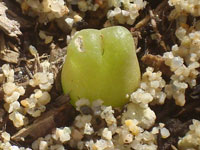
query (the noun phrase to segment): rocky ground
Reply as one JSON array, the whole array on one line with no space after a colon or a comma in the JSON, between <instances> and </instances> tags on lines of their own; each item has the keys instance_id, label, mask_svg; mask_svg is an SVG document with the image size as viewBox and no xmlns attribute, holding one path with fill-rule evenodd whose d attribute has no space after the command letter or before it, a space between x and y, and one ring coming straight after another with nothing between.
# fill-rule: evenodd
<instances>
[{"instance_id":1,"label":"rocky ground","mask_svg":"<svg viewBox=\"0 0 200 150\"><path fill-rule=\"evenodd\" d=\"M164 82L165 87L159 87L161 90L155 92L163 92L165 97L163 102L160 102L158 97L154 96L148 89L141 88L143 91L152 95L153 99L148 106L155 114L151 127L140 132L146 131L150 133L154 127L158 127L159 130L153 143L154 147L147 147L150 149L166 150L173 149L188 149L190 148L199 149L199 144L190 143L188 147L183 144L178 145L180 137L184 137L189 130L193 130L189 126L193 123L193 119L200 120L200 109L199 94L200 88L199 65L200 49L198 41L200 38L199 33L199 18L200 14L192 12L192 5L188 9L175 1L169 0L149 0L145 5L138 8L138 16L137 14L130 24L130 20L120 21L119 17L108 19L108 10L114 10L115 6L108 7L107 1L101 0L95 0L91 2L91 8L83 7L75 1L66 1L66 4L62 4L61 0L58 7L61 12L46 10L42 7L40 9L40 1L29 3L25 0L18 1L8 0L1 0L0 5L0 117L0 149L5 149L7 142L7 148L14 149L25 147L34 148L32 144L34 141L49 134L55 134L54 140L60 140L57 144L61 144L66 149L86 149L86 147L92 149L90 145L79 147L74 143L82 141L96 140L100 137L98 133L102 129L109 126L103 118L99 116L92 116L90 121L95 133L90 135L84 135L83 130L78 127L74 121L77 116L91 114L92 109L87 106L78 111L70 104L70 99L68 95L63 95L60 80L60 73L65 57L67 45L74 33L82 29L91 28L100 29L106 26L117 25L121 25L129 29L135 40L137 50L137 54L142 74L146 72L146 68L150 67L154 68L154 72L162 72L161 78ZM60 136L56 134L59 128L63 131L63 127L70 127L71 138L61 140ZM177 70L182 67L189 70L189 75L183 75L183 79L179 79L180 75ZM122 112L127 110L127 106L122 110L114 109L114 116L116 120L122 116ZM160 123L163 123L165 128L169 131L170 135L164 138L160 128L162 128ZM179 64L179 59L182 64L177 67L173 63L173 59ZM195 10L200 6L194 0ZM35 149L44 149L46 148L35 146ZM120 122L116 127L124 127ZM182 85L176 87L175 81ZM179 45L177 49L173 48L175 44ZM144 141L139 144L150 144ZM123 4L120 8L126 10ZM73 136L73 134L79 135L79 137ZM57 149L49 147L45 149ZM195 39L197 43L192 43ZM144 79L145 83L150 83ZM168 5L171 1L172 6ZM101 150L94 144L98 150ZM183 50L187 49L187 53ZM69 132L67 128L65 132ZM113 138L117 133L113 134ZM189 40L185 38L187 36Z\"/></svg>"}]
</instances>

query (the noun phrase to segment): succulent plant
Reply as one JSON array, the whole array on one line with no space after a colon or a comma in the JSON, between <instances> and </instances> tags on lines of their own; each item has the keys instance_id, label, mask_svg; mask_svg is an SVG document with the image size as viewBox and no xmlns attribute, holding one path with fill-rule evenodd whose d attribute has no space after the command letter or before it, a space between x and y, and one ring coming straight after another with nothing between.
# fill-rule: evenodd
<instances>
[{"instance_id":1,"label":"succulent plant","mask_svg":"<svg viewBox=\"0 0 200 150\"><path fill-rule=\"evenodd\" d=\"M133 92L138 88L140 80L140 70L136 54L133 38L131 34L126 28L119 26L113 26L115 27L110 27L99 30L93 29L85 29L78 32L73 38L70 42L67 48L67 54L65 62L62 69L61 80L62 86L64 93L68 93L71 98L71 103L74 105L77 100L81 98L85 98L90 100L91 102L95 100L99 99L103 100L105 105L109 105L115 107L120 107L127 103L128 99L127 95L131 94Z\"/></svg>"}]
</instances>

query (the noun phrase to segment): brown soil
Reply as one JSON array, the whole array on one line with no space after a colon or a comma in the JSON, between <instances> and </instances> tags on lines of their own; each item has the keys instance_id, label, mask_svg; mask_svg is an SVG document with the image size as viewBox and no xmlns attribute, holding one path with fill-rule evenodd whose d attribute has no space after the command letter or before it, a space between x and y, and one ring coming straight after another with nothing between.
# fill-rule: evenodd
<instances>
[{"instance_id":1,"label":"brown soil","mask_svg":"<svg viewBox=\"0 0 200 150\"><path fill-rule=\"evenodd\" d=\"M54 69L52 70L56 76L55 83L51 91L52 101L47 107L47 111L38 119L30 118L30 123L26 131L19 132L8 119L8 114L3 111L3 98L2 85L0 85L0 119L3 115L3 119L0 123L0 130L5 130L10 133L13 137L12 143L21 146L28 146L37 138L51 132L51 129L65 125L70 125L77 113L74 108L70 105L68 96L63 96L60 84L60 72L63 61L63 58L65 54L66 40L67 31L63 32L56 24L55 22L51 22L46 25L40 24L38 23L37 18L32 18L22 14L20 5L12 0L4 0L4 3L0 1L0 9L2 10L5 5L9 9L5 11L6 15L5 21L0 19L0 66L7 63L15 70L15 80L16 84L26 86L26 93L21 99L28 97L32 93L34 89L28 86L28 81L34 72L40 70L39 65L40 61L47 60L54 63ZM140 12L140 15L133 26L129 26L125 25L132 33L136 41L139 53L137 53L140 62L141 70L144 71L147 66L151 66L158 70L162 71L166 81L168 81L171 74L169 69L158 55L162 55L164 52L169 51L173 44L179 43L174 34L176 27L175 21L169 21L168 16L172 8L168 5L167 0L148 0L148 4L146 8ZM175 106L174 100L168 99L163 106L152 106L152 108L156 114L157 118L155 126L160 122L165 123L170 132L170 137L166 139L163 139L158 135L158 150L170 150L173 146L177 147L177 142L179 137L184 136L187 131L192 119L200 119L200 102L198 101L199 97L200 86L198 86L200 79L198 76L198 84L194 89L187 89L186 96L186 105L183 107ZM83 21L75 25L78 30L86 28L103 28L103 23L106 19L106 10L103 6L97 12L87 12ZM38 33L41 29L53 37L53 44L45 44L44 41L39 38ZM38 51L39 57L38 61L31 55L28 49L28 45L34 45ZM6 22L6 19L18 21L20 27L16 26L15 22ZM5 23L11 23L11 28L6 28L2 25ZM25 137L25 142L18 142L19 137ZM104 122L96 123L98 129ZM12 31L16 31L14 35L11 37ZM156 36L155 40L152 39L152 35ZM37 133L38 128L43 130ZM87 109L85 113L91 113ZM0 67L0 73L2 72Z\"/></svg>"}]
</instances>

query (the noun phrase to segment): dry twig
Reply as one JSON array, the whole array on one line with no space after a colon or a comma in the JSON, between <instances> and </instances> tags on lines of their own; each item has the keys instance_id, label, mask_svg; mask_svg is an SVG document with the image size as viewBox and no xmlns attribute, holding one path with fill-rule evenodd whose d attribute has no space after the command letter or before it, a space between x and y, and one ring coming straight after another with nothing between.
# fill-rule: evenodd
<instances>
[{"instance_id":1,"label":"dry twig","mask_svg":"<svg viewBox=\"0 0 200 150\"><path fill-rule=\"evenodd\" d=\"M145 18L144 18L134 26L134 29L137 30L143 27L149 22L151 18L149 14L148 15L147 14ZM155 10L156 15L157 14L161 11L162 13L162 9L166 6L168 1L167 0L163 0L163 2L159 4Z\"/></svg>"}]
</instances>

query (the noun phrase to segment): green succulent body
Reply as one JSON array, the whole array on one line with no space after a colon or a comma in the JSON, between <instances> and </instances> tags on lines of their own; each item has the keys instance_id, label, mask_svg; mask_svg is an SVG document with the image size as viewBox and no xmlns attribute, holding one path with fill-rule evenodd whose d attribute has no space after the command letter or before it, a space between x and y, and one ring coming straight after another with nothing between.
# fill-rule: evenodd
<instances>
[{"instance_id":1,"label":"green succulent body","mask_svg":"<svg viewBox=\"0 0 200 150\"><path fill-rule=\"evenodd\" d=\"M140 80L140 70L135 50L134 41L130 32L126 28L119 26L113 26L115 27L110 27L100 30L92 29L88 29L82 30L76 34L70 42L67 48L67 53L66 60L63 67L61 77L61 81L64 93L68 93L71 98L71 103L74 105L77 100L81 98L85 98L90 100L91 102L95 100L99 99L103 100L105 105L110 105L114 107L120 107L124 105L128 101L127 94L130 94L138 88Z\"/></svg>"}]
</instances>

